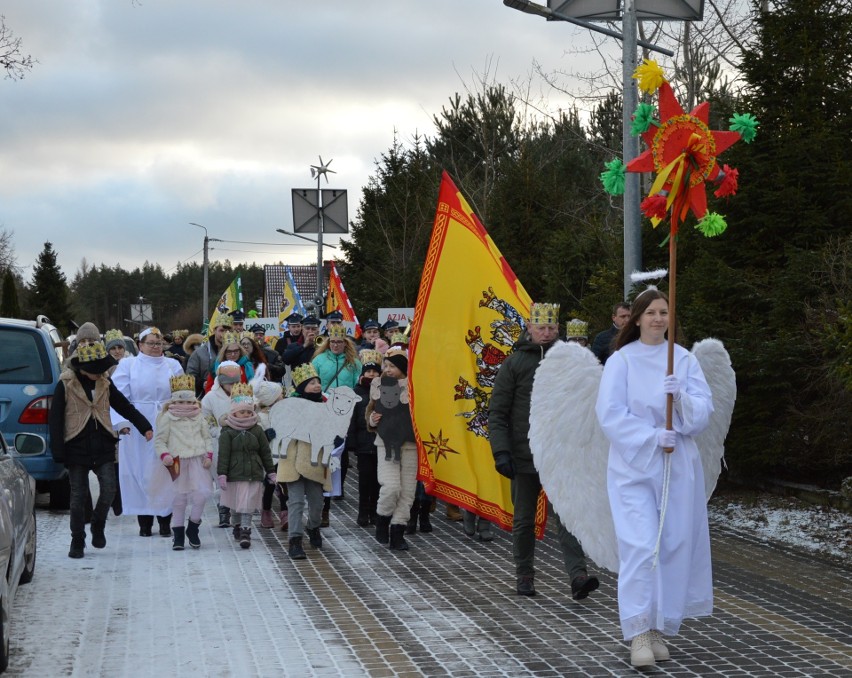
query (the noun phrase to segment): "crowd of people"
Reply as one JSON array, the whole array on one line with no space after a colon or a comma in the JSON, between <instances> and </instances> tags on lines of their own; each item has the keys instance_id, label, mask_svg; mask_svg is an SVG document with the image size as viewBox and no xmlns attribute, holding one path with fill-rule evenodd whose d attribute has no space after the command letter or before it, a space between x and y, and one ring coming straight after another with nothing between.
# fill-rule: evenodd
<instances>
[{"instance_id":1,"label":"crowd of people","mask_svg":"<svg viewBox=\"0 0 852 678\"><path fill-rule=\"evenodd\" d=\"M360 343L348 336L337 311L326 317L326 332L320 336L320 318L290 314L286 330L271 347L260 324L246 328L242 314L218 322L207 337L174 330L168 339L156 326L143 329L136 341L139 355L130 355L122 332L112 329L103 335L89 322L78 330L75 348L57 385L50 416L53 456L68 467L71 484L71 558L84 558L88 472L95 472L101 488L90 518L91 547L105 548L107 511L137 515L140 537L151 537L156 517L159 535L172 538L172 549L201 548L199 528L206 503L216 498L220 528L230 528L239 547L250 548L256 512L262 528L275 528L275 518L288 535L289 558L306 559L304 536L315 550L323 547L321 528L329 525L332 488L341 488L354 453L358 471L358 526L375 529L375 541L399 552L409 549L405 534L431 531L430 514L436 504L417 480L417 449L409 407L407 338L395 323L364 322ZM608 490L619 546L619 612L625 640L631 641L631 663L644 667L669 658L664 636L676 635L682 618L708 614L713 607L706 511L699 499L704 478L691 438L703 429L713 402L696 361L682 360L675 374L666 377L663 345L668 329L666 296L654 290L613 308L611 328L596 336L590 348L605 367L596 410L604 433L611 441ZM535 513L541 485L529 444L530 399L537 367L555 342L568 340L589 347L588 324L573 318L560 338L557 304L533 303L527 328L500 369L491 395L488 425L496 472L510 479L513 505L512 545L517 595L535 596ZM311 440L319 439L320 411L336 388L355 394L347 433L335 439L332 462L319 464ZM598 578L589 573L582 546L555 515L558 539L574 600L585 599L600 586ZM279 404L290 397L303 400L304 426L285 440L272 424ZM663 530L659 504L664 447L679 450L671 475L673 508ZM462 519L467 535L487 541L493 538L488 521L466 511L450 519ZM677 426L668 431L664 425L665 393L674 396Z\"/></svg>"}]
</instances>

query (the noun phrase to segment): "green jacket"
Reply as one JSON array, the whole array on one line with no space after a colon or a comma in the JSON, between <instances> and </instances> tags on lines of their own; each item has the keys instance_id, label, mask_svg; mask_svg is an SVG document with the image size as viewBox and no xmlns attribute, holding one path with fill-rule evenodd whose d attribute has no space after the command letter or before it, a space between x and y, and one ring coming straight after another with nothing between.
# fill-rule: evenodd
<instances>
[{"instance_id":1,"label":"green jacket","mask_svg":"<svg viewBox=\"0 0 852 678\"><path fill-rule=\"evenodd\" d=\"M489 416L488 420L489 438L493 454L506 451L510 453L517 473L536 473L529 444L529 425L531 393L536 369L551 345L536 345L525 336L514 345L512 354L504 361L498 372L489 402Z\"/></svg>"},{"instance_id":2,"label":"green jacket","mask_svg":"<svg viewBox=\"0 0 852 678\"><path fill-rule=\"evenodd\" d=\"M276 470L272 458L269 443L265 433L259 424L246 431L240 431L226 426L222 427L219 439L219 450L217 468L217 475L225 475L229 481L263 481L266 475Z\"/></svg>"}]
</instances>

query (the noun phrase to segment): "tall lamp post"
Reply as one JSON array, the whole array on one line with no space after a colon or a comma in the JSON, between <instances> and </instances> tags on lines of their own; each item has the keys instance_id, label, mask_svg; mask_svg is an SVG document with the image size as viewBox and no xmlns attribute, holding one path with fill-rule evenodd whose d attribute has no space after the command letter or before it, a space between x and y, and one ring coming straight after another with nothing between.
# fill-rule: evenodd
<instances>
[{"instance_id":1,"label":"tall lamp post","mask_svg":"<svg viewBox=\"0 0 852 678\"><path fill-rule=\"evenodd\" d=\"M625 166L638 155L638 139L631 134L631 118L636 108L638 96L632 76L637 64L637 45L673 58L673 52L638 38L636 0L622 0L622 34L528 0L503 0L503 4L513 9L555 20L564 21L622 40L623 85L623 162ZM623 203L624 255L624 276L623 289L624 299L628 298L631 285L630 276L632 272L642 269L640 199L640 176L634 172L626 172ZM560 8L569 4L561 3Z\"/></svg>"},{"instance_id":2,"label":"tall lamp post","mask_svg":"<svg viewBox=\"0 0 852 678\"><path fill-rule=\"evenodd\" d=\"M209 244L212 241L221 242L221 239L213 238L209 238L207 228L195 222L189 222L189 224L203 229L205 233L203 244L203 313L202 311L203 326L206 326L209 320L207 313L209 308L209 260L208 256Z\"/></svg>"}]
</instances>

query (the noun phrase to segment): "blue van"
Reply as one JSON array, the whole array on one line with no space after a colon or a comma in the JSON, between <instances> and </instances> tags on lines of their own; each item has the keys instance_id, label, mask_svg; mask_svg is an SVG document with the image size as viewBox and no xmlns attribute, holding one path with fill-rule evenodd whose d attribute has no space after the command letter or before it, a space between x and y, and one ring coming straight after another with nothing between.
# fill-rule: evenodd
<instances>
[{"instance_id":1,"label":"blue van","mask_svg":"<svg viewBox=\"0 0 852 678\"><path fill-rule=\"evenodd\" d=\"M65 345L58 331L45 316L38 316L35 321L0 318L0 412L0 430L9 444L18 433L34 433L44 438L48 445L41 454L22 456L21 461L36 483L38 492L50 491L50 509L68 509L70 501L70 487L65 466L54 462L50 450L48 419L49 408L65 357Z\"/></svg>"}]
</instances>

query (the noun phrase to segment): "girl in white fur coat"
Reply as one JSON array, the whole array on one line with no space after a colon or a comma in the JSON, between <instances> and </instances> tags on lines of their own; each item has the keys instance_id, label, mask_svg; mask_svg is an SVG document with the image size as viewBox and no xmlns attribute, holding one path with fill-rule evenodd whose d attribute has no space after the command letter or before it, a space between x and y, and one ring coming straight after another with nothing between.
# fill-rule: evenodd
<instances>
[{"instance_id":1,"label":"girl in white fur coat","mask_svg":"<svg viewBox=\"0 0 852 678\"><path fill-rule=\"evenodd\" d=\"M155 448L163 464L168 468L173 479L174 499L172 509L173 550L183 550L185 538L193 549L200 548L199 526L205 504L212 494L213 488L210 469L213 461L213 445L209 426L202 412L201 404L195 397L193 376L181 375L170 380L172 395L157 418ZM184 520L188 504L190 508L189 520L185 529Z\"/></svg>"}]
</instances>

